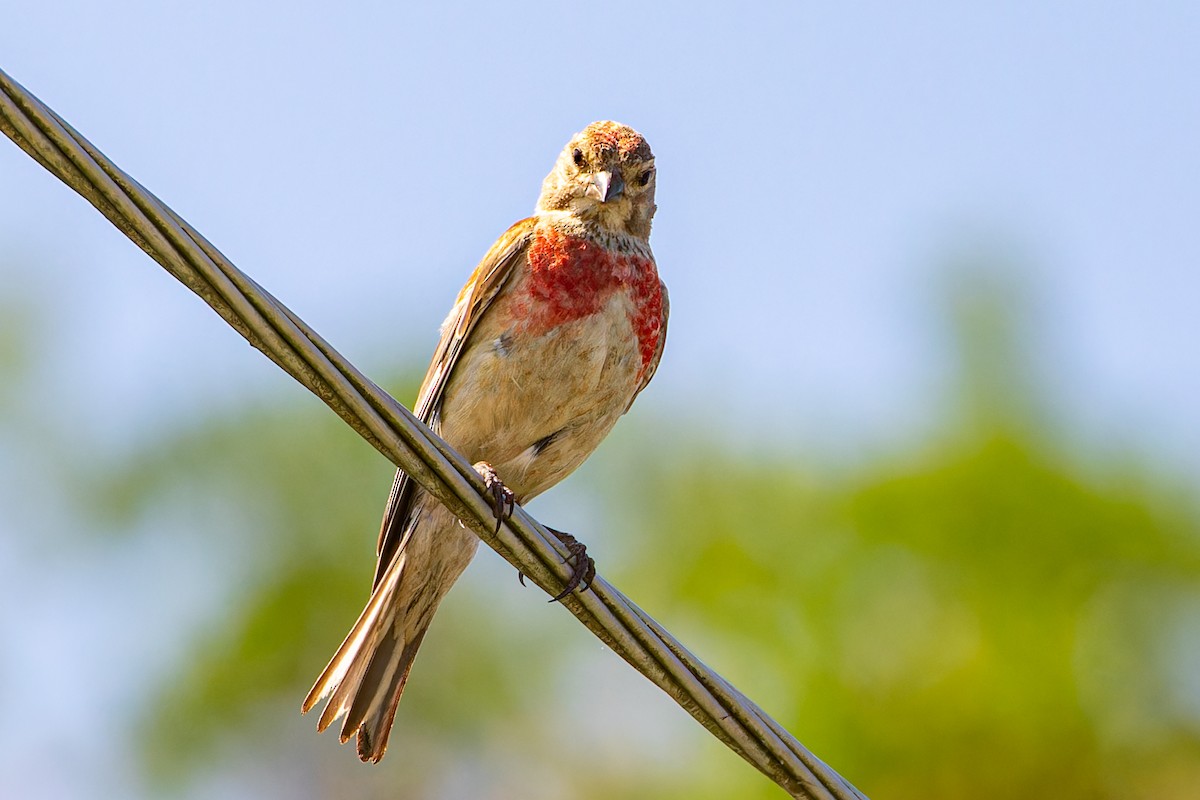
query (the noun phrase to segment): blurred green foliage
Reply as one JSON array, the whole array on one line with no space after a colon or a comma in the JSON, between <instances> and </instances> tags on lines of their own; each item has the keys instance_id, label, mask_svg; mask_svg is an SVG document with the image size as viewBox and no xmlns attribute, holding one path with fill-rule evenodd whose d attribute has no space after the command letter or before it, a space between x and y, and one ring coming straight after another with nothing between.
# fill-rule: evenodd
<instances>
[{"instance_id":1,"label":"blurred green foliage","mask_svg":"<svg viewBox=\"0 0 1200 800\"><path fill-rule=\"evenodd\" d=\"M894 452L848 468L774 455L756 457L697 431L679 431L636 413L599 457L597 489L607 502L599 530L576 531L585 541L616 540L624 550L619 572L599 569L861 789L878 798L1186 798L1200 786L1200 685L1193 671L1200 656L1200 528L1193 508L1151 471L1084 457L1054 442L1053 421L1039 420L1017 337L1019 316L988 292L953 300L961 391L944 430L911 451ZM151 770L174 779L211 772L231 747L269 769L314 775L311 796L702 798L780 797L775 788L701 732L686 730L665 705L653 711L669 722L645 722L609 677L593 678L594 662L616 660L533 591L519 593L471 570L435 624L400 711L393 749L375 773L302 721L305 739L274 733L295 720L298 703L366 599L374 534L390 474L376 454L311 401L302 408L271 406L208 420L134 455L94 484L94 502L117 528L166 503L230 557L233 597L165 682L148 693L142 740ZM627 713L581 735L571 720L601 717L607 705ZM666 745L637 728L662 724Z\"/></svg>"},{"instance_id":2,"label":"blurred green foliage","mask_svg":"<svg viewBox=\"0 0 1200 800\"><path fill-rule=\"evenodd\" d=\"M642 499L645 552L629 582L650 588L644 602L668 621L682 614L726 645L725 675L753 693L756 683L773 688L772 708L824 757L871 794L881 797L1132 797L1157 759L1191 777L1172 794L1160 786L1146 796L1189 796L1200 783L1197 719L1172 712L1188 703L1181 686L1172 686L1171 637L1183 634L1200 601L1200 562L1195 519L1155 511L1155 497L1080 477L1029 442L999 437L961 442L827 486L810 486L785 464L731 464L717 451L689 459L690 469L658 472Z\"/></svg>"}]
</instances>

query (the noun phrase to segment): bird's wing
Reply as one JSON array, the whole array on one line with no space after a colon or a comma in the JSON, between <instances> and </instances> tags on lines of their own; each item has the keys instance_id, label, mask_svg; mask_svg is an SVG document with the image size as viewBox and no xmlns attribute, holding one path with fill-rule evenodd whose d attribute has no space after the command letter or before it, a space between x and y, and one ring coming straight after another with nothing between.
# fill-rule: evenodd
<instances>
[{"instance_id":1,"label":"bird's wing","mask_svg":"<svg viewBox=\"0 0 1200 800\"><path fill-rule=\"evenodd\" d=\"M512 226L493 244L459 294L455 305L442 327L441 337L418 395L415 414L436 433L440 433L440 414L445 388L474 327L513 274L515 266L526 256L536 223L536 218L528 218ZM403 470L398 470L388 500L377 545L378 561L375 581L377 585L387 566L401 548L411 512L416 486Z\"/></svg>"},{"instance_id":2,"label":"bird's wing","mask_svg":"<svg viewBox=\"0 0 1200 800\"><path fill-rule=\"evenodd\" d=\"M669 313L669 298L665 283L660 280L661 308L660 324L655 352L642 378L641 383L631 399L626 409L627 412L640 392L647 386L655 374L665 346Z\"/></svg>"}]
</instances>

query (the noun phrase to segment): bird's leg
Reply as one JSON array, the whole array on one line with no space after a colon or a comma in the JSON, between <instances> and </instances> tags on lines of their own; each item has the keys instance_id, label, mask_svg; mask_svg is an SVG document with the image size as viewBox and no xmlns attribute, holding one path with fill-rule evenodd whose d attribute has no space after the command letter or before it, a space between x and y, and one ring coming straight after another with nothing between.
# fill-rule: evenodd
<instances>
[{"instance_id":1,"label":"bird's leg","mask_svg":"<svg viewBox=\"0 0 1200 800\"><path fill-rule=\"evenodd\" d=\"M574 566L573 573L563 590L549 602L559 602L582 584L582 590L587 590L595 576L594 560L587 555L586 546L569 533L546 527L547 531L554 535L569 551L568 562L573 562ZM474 464L474 468L482 477L492 498L493 504L492 510L497 521L495 533L499 532L501 524L512 515L515 505L515 494L505 486L492 466L486 462L481 461ZM524 586L524 574L518 571L519 582Z\"/></svg>"},{"instance_id":2,"label":"bird's leg","mask_svg":"<svg viewBox=\"0 0 1200 800\"><path fill-rule=\"evenodd\" d=\"M492 466L486 462L481 461L474 464L474 468L483 479L492 499L492 508L496 521L496 527L494 533L498 534L503 521L511 517L515 506L515 494L505 486Z\"/></svg>"},{"instance_id":3,"label":"bird's leg","mask_svg":"<svg viewBox=\"0 0 1200 800\"><path fill-rule=\"evenodd\" d=\"M589 588L596 573L594 561L587 553L586 546L575 538L571 534L547 527L547 530L566 546L570 553L567 561L575 563L571 577L562 591L549 602L559 602L582 584L581 592Z\"/></svg>"}]
</instances>

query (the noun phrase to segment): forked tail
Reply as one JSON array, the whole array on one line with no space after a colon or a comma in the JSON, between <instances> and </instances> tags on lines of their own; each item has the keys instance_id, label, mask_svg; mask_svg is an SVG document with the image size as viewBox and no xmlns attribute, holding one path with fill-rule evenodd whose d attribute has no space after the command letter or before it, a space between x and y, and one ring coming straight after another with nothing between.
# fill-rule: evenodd
<instances>
[{"instance_id":1,"label":"forked tail","mask_svg":"<svg viewBox=\"0 0 1200 800\"><path fill-rule=\"evenodd\" d=\"M322 732L341 716L346 716L339 735L343 744L357 732L357 754L362 761L378 762L384 755L396 710L415 656L441 597L440 593L431 592L429 584L416 580L403 580L408 553L402 551L395 557L376 587L360 617L303 702L302 711L307 714L322 698L329 697L317 729Z\"/></svg>"}]
</instances>

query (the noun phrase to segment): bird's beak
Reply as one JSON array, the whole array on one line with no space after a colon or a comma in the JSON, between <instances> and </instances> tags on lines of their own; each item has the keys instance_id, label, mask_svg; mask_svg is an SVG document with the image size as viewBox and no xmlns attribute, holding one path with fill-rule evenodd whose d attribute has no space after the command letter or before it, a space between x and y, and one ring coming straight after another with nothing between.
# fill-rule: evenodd
<instances>
[{"instance_id":1,"label":"bird's beak","mask_svg":"<svg viewBox=\"0 0 1200 800\"><path fill-rule=\"evenodd\" d=\"M622 195L625 185L620 172L601 171L592 176L585 191L585 195L602 203L607 202Z\"/></svg>"}]
</instances>

